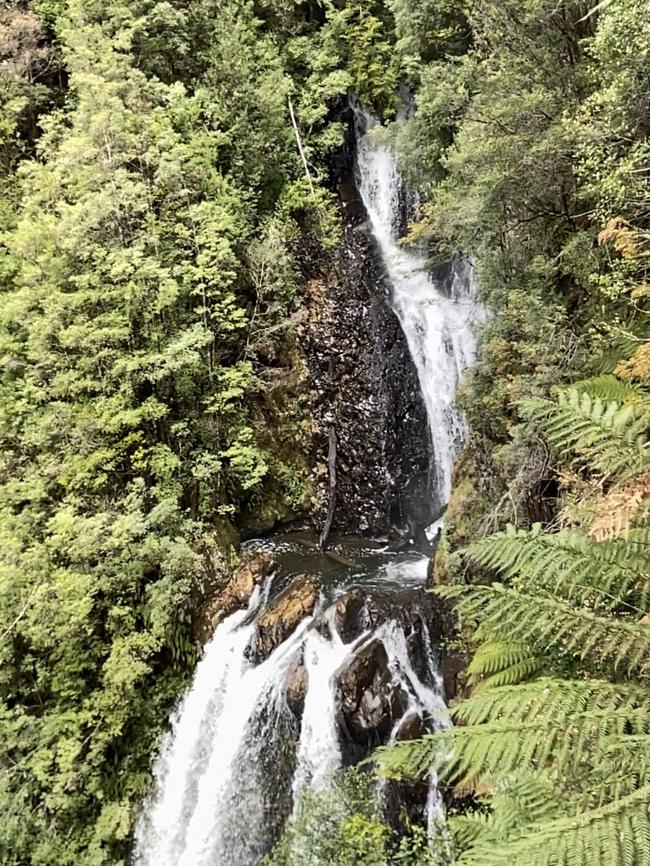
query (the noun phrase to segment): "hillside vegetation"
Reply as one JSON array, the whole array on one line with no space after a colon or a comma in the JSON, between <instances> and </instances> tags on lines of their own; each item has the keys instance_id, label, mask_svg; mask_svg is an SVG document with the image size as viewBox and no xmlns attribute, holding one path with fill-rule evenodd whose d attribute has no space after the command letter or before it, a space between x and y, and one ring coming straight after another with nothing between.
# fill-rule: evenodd
<instances>
[{"instance_id":1,"label":"hillside vegetation","mask_svg":"<svg viewBox=\"0 0 650 866\"><path fill-rule=\"evenodd\" d=\"M650 861L650 721L649 494L650 17L647 0L329 0L35 0L6 3L0 13L0 700L0 863L7 866L119 866L127 863L137 808L151 785L151 758L166 720L197 659L190 618L214 561L224 570L237 558L237 534L252 514L270 525L310 510L310 421L296 327L302 309L307 255L324 257L340 237L335 184L347 133L344 111L352 94L385 120L422 207L404 242L427 244L434 262L459 254L472 257L489 317L481 329L479 358L459 395L473 433L459 464L437 566L438 592L455 602L470 665L466 699L453 707L456 729L381 753L380 763L389 775L426 775L434 766L471 808L451 821L460 864L638 865ZM420 833L396 843L374 813L354 802L351 816L335 826L348 860L330 850L316 863L435 863ZM399 85L408 86L415 110L401 130L390 127L400 103Z\"/></svg>"}]
</instances>

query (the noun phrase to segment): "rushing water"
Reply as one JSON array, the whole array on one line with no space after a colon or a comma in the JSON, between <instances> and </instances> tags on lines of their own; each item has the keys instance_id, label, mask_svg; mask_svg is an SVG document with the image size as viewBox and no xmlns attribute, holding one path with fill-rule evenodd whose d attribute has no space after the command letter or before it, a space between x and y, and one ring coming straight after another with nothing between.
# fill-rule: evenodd
<instances>
[{"instance_id":1,"label":"rushing water","mask_svg":"<svg viewBox=\"0 0 650 866\"><path fill-rule=\"evenodd\" d=\"M307 787L317 788L346 763L339 683L343 672L363 653L382 645L391 691L401 696L401 707L384 742L397 738L408 720L419 719L430 731L443 723L444 705L435 652L427 628L423 627L416 661L400 613L399 592L421 593L428 560L412 554L391 555L375 547L366 558L367 565L355 573L355 581L369 593L394 593L393 612L346 641L338 629L336 603L353 578L339 567L337 585L332 585L321 568L321 599L314 612L261 663L255 663L253 651L257 616L268 606L271 583L255 592L247 609L230 616L218 626L196 670L194 682L176 710L155 767L155 789L143 809L136 832L134 866L258 866ZM464 422L454 406L454 394L463 370L473 360L476 310L469 267L458 267L445 282L432 279L423 254L404 249L399 242L402 179L390 148L375 139L373 118L358 112L358 185L392 288L392 305L402 325L417 370L429 421L437 479L433 495L441 508L449 498L453 462L464 437ZM286 686L298 665L306 681L303 710L290 709ZM432 779L426 809L431 833L440 811L440 799ZM277 540L272 546L280 559L292 545ZM284 568L284 577L314 569L315 560L297 572Z\"/></svg>"},{"instance_id":2,"label":"rushing water","mask_svg":"<svg viewBox=\"0 0 650 866\"><path fill-rule=\"evenodd\" d=\"M462 263L451 269L448 279L437 280L432 277L424 253L400 246L403 205L403 182L393 151L378 139L376 122L370 115L358 109L357 114L358 145L357 166L357 182L392 288L392 305L398 316L417 370L430 428L437 480L435 495L439 508L447 504L451 490L453 463L465 436L465 425L461 414L454 405L455 392L463 371L473 362L475 354L475 326L478 316L472 267Z\"/></svg>"},{"instance_id":3,"label":"rushing water","mask_svg":"<svg viewBox=\"0 0 650 866\"><path fill-rule=\"evenodd\" d=\"M155 767L156 790L138 825L134 862L140 866L254 866L260 862L272 838L267 818L275 811L275 818L287 818L305 786L320 787L343 763L337 712L336 674L373 640L383 642L390 672L406 697L406 710L397 723L410 715L439 718L444 708L433 652L425 660L425 683L415 671L408 652L404 629L394 621L387 622L345 643L335 625L335 603L322 601L316 611L260 665L249 660L257 614L264 606L259 593L254 596L247 611L234 614L219 625L198 666L193 685L178 707ZM285 691L289 671L301 658L307 674L307 687L293 759L286 768L274 753L282 751L281 737L291 740ZM263 773L264 753L270 756L274 774L269 777ZM288 786L290 796L282 800L277 791ZM406 572L413 568L411 559L404 562ZM399 582L399 568L394 564L394 579Z\"/></svg>"}]
</instances>

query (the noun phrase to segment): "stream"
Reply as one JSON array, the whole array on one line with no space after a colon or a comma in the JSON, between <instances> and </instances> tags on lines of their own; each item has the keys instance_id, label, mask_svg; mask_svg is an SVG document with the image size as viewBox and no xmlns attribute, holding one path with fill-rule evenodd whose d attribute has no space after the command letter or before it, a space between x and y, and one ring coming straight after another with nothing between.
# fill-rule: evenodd
<instances>
[{"instance_id":1,"label":"stream","mask_svg":"<svg viewBox=\"0 0 650 866\"><path fill-rule=\"evenodd\" d=\"M270 553L278 566L254 592L247 607L220 622L197 667L193 683L175 710L154 770L156 784L138 822L134 860L135 866L258 866L293 813L303 790L324 785L332 773L367 756L375 746L435 729L446 722L438 643L441 629L425 589L428 558L410 548L398 550L385 540L337 537L331 543L340 560L334 562L290 532L247 544L252 550ZM430 492L439 511L449 501L453 464L465 434L464 420L454 405L454 395L463 370L474 360L477 311L471 267L450 267L440 279L433 277L422 254L399 245L404 186L391 148L376 137L376 121L357 109L357 186L391 289L390 302L404 332L425 403L434 458L434 489ZM288 634L279 634L268 655L259 652L260 622L304 581L304 575L315 575L315 589L306 613ZM442 807L434 778L411 807L432 832Z\"/></svg>"}]
</instances>

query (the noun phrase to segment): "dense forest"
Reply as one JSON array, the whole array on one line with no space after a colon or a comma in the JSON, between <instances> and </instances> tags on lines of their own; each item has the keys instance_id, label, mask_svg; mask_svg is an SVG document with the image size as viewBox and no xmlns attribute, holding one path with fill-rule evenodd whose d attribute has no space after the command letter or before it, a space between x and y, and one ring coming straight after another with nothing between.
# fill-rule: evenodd
<instances>
[{"instance_id":1,"label":"dense forest","mask_svg":"<svg viewBox=\"0 0 650 866\"><path fill-rule=\"evenodd\" d=\"M88 0L8 1L0 12L0 187L0 863L7 866L117 866L129 863L138 808L150 789L153 756L172 707L192 676L199 652L193 615L207 584L240 563L239 538L315 513L321 484L301 334L315 274L330 270L343 232L338 184L350 137L349 101L359 101L380 118L420 204L402 243L426 249L433 264L460 255L472 260L486 316L479 332L479 353L458 394L469 428L435 561L435 591L457 611L456 645L466 658L466 674L451 710L455 727L378 751L375 772L397 779L426 777L434 768L446 789L454 862L471 866L650 864L650 329L650 7L647 0ZM353 775L308 804L269 858L275 866L441 864L449 855L430 845L421 827L397 836L373 807L366 780ZM393 123L405 98L410 106L406 122Z\"/></svg>"}]
</instances>

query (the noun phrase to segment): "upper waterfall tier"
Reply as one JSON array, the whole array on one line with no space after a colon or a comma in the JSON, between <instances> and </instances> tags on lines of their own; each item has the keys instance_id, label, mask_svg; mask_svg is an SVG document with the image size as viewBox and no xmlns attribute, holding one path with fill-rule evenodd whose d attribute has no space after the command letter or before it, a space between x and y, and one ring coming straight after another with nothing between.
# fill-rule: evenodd
<instances>
[{"instance_id":1,"label":"upper waterfall tier","mask_svg":"<svg viewBox=\"0 0 650 866\"><path fill-rule=\"evenodd\" d=\"M357 135L357 183L392 289L392 305L399 319L417 370L427 412L435 462L437 506L442 507L447 503L451 492L453 464L466 433L462 415L455 406L455 393L462 374L474 359L476 346L475 327L479 315L471 267L467 264L451 267L445 279L435 279L423 253L405 248L399 243L404 207L404 185L393 150L377 136L378 124L373 117L359 109L356 113Z\"/></svg>"}]
</instances>

